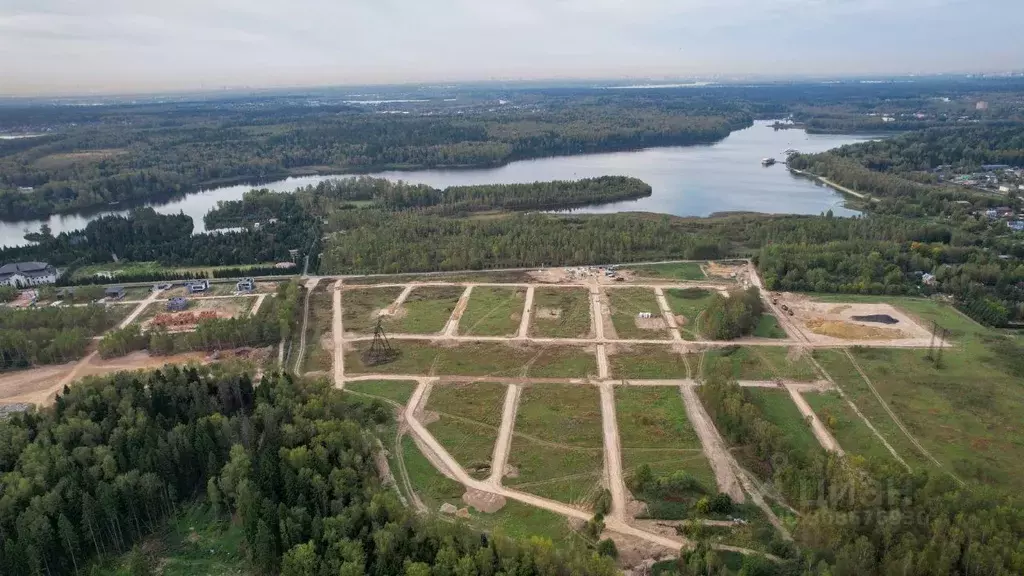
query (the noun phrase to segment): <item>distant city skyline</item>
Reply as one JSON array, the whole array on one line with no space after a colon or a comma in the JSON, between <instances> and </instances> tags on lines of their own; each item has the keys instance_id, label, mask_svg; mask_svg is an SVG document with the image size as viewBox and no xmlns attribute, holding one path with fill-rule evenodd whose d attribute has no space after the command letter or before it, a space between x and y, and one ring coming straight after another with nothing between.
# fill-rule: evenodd
<instances>
[{"instance_id":1,"label":"distant city skyline","mask_svg":"<svg viewBox=\"0 0 1024 576\"><path fill-rule=\"evenodd\" d=\"M782 0L766 3L749 0L423 0L290 0L177 0L171 3L148 0L6 0L0 11L0 96L123 94L251 88L490 81L652 78L825 77L927 75L942 73L996 73L1024 69L1024 42L1020 41L1019 23L1024 21L1024 2L1014 0Z\"/></svg>"}]
</instances>

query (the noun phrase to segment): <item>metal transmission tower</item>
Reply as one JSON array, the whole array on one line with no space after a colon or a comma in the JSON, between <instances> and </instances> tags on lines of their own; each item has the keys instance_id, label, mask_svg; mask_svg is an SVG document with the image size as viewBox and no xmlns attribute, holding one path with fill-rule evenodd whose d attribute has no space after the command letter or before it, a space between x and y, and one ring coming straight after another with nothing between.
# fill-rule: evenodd
<instances>
[{"instance_id":1,"label":"metal transmission tower","mask_svg":"<svg viewBox=\"0 0 1024 576\"><path fill-rule=\"evenodd\" d=\"M399 355L399 351L392 347L387 337L382 324L382 318L378 317L374 332L373 340L369 349L364 355L364 364L370 366L374 366L387 363L393 360Z\"/></svg>"}]
</instances>

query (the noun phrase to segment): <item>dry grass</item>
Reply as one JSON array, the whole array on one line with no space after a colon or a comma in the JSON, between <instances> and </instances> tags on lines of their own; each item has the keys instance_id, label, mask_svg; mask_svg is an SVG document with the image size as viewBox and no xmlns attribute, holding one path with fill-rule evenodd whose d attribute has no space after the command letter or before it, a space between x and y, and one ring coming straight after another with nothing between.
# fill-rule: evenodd
<instances>
[{"instance_id":1,"label":"dry grass","mask_svg":"<svg viewBox=\"0 0 1024 576\"><path fill-rule=\"evenodd\" d=\"M826 320L822 318L814 318L804 323L812 332L821 335L850 340L894 340L907 337L902 331L896 329L866 326L837 320Z\"/></svg>"}]
</instances>

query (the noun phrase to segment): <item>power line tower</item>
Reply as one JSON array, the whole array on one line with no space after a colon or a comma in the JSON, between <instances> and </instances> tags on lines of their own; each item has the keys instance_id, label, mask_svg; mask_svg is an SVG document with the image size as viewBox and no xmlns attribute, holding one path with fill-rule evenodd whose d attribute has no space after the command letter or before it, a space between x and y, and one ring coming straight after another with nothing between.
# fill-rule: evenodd
<instances>
[{"instance_id":1,"label":"power line tower","mask_svg":"<svg viewBox=\"0 0 1024 576\"><path fill-rule=\"evenodd\" d=\"M374 332L373 340L369 349L364 356L364 364L370 366L374 366L390 362L396 358L399 354L398 350L392 347L387 337L382 323L383 319L378 317Z\"/></svg>"}]
</instances>

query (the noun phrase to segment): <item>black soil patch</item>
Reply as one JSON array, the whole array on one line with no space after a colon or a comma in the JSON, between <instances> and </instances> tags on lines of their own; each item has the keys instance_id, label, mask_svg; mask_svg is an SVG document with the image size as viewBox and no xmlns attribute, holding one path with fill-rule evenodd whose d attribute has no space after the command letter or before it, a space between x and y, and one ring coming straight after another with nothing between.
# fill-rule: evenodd
<instances>
[{"instance_id":1,"label":"black soil patch","mask_svg":"<svg viewBox=\"0 0 1024 576\"><path fill-rule=\"evenodd\" d=\"M876 315L868 315L852 316L851 318L856 321L890 325L899 323L899 320L885 314L878 314Z\"/></svg>"}]
</instances>

